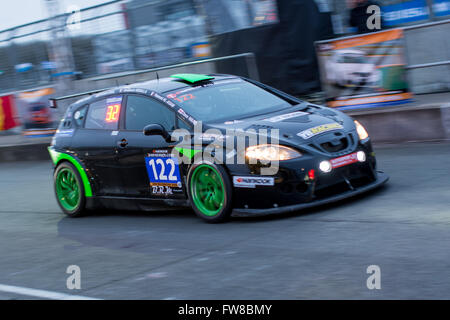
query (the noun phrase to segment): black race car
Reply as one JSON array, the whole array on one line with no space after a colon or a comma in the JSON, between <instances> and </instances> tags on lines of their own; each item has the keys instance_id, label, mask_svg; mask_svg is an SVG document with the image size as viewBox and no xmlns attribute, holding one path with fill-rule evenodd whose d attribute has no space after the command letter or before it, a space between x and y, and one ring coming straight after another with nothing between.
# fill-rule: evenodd
<instances>
[{"instance_id":1,"label":"black race car","mask_svg":"<svg viewBox=\"0 0 450 320\"><path fill-rule=\"evenodd\" d=\"M104 207L137 210L154 210L169 206L191 206L198 216L209 222L222 221L232 214L244 216L272 214L293 211L342 199L376 188L389 180L385 174L377 170L375 157L368 134L362 125L339 111L305 102L259 82L237 76L221 75L178 74L170 77L119 87L95 93L69 106L49 149L54 165L54 184L57 201L63 211L70 217L80 216L92 209Z\"/></svg>"}]
</instances>

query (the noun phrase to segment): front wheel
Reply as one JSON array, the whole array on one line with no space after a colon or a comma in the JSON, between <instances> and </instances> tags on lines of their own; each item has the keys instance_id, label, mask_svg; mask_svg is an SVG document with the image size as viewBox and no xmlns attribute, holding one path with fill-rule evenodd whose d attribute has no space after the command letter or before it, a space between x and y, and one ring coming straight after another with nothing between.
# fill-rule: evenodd
<instances>
[{"instance_id":1,"label":"front wheel","mask_svg":"<svg viewBox=\"0 0 450 320\"><path fill-rule=\"evenodd\" d=\"M199 217L208 222L213 223L221 222L229 218L232 210L232 188L230 179L227 173L223 167L210 164L203 163L194 165L189 169L188 180L188 193L191 204L195 212Z\"/></svg>"},{"instance_id":2,"label":"front wheel","mask_svg":"<svg viewBox=\"0 0 450 320\"><path fill-rule=\"evenodd\" d=\"M84 187L80 176L76 168L71 164L67 162L63 162L55 169L54 176L54 188L57 201L63 212L70 217L77 217L85 214L85 208L86 200L84 192Z\"/></svg>"}]
</instances>

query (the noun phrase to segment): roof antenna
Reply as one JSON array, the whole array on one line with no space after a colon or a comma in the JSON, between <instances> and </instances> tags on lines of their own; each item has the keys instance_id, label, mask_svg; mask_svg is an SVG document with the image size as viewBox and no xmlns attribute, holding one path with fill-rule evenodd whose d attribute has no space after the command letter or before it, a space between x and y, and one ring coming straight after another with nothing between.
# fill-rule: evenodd
<instances>
[{"instance_id":1,"label":"roof antenna","mask_svg":"<svg viewBox=\"0 0 450 320\"><path fill-rule=\"evenodd\" d=\"M156 72L157 81L159 82L159 75L157 71Z\"/></svg>"}]
</instances>

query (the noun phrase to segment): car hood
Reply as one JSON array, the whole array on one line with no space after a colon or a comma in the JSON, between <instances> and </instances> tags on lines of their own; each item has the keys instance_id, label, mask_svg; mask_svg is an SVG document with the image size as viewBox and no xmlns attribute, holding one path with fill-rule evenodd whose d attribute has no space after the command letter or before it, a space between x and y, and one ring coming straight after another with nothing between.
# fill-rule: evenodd
<instances>
[{"instance_id":1,"label":"car hood","mask_svg":"<svg viewBox=\"0 0 450 320\"><path fill-rule=\"evenodd\" d=\"M279 144L295 146L303 145L320 144L328 142L335 144L343 137L353 136L352 140L356 140L355 136L356 132L355 124L350 117L339 111L324 107L308 104L302 104L290 109L245 119L230 121L218 124L210 124L202 131L208 134L208 129L218 129L226 137L230 136L233 130L253 131L260 135L264 135L271 134L272 130L276 129L279 133Z\"/></svg>"}]
</instances>

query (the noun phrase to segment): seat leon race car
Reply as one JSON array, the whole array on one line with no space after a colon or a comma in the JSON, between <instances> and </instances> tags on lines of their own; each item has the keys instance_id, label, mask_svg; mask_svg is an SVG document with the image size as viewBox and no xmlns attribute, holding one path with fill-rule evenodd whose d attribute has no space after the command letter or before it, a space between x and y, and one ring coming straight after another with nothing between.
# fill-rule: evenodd
<instances>
[{"instance_id":1,"label":"seat leon race car","mask_svg":"<svg viewBox=\"0 0 450 320\"><path fill-rule=\"evenodd\" d=\"M72 217L79 216L97 208L141 210L162 210L168 206L179 207L191 206L197 215L208 222L220 222L232 215L251 216L289 212L346 198L376 188L387 181L388 177L377 169L375 156L368 133L361 124L339 111L309 103L253 80L229 75L176 74L170 77L96 92L70 105L60 123L49 150L54 166L54 187L57 201L63 212ZM54 104L58 101L68 97L56 98Z\"/></svg>"}]
</instances>

